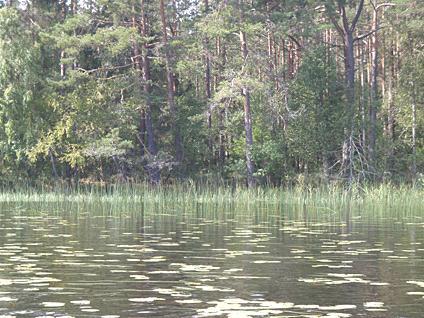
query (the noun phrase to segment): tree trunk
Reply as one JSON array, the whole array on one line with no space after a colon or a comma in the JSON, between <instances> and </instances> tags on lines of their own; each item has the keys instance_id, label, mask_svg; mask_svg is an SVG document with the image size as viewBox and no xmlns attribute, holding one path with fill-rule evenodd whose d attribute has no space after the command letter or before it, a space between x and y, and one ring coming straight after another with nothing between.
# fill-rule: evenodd
<instances>
[{"instance_id":1,"label":"tree trunk","mask_svg":"<svg viewBox=\"0 0 424 318\"><path fill-rule=\"evenodd\" d=\"M164 0L160 0L160 13L162 25L162 43L164 47L165 55L165 59L167 78L167 93L168 105L170 110L171 118L171 127L173 135L174 143L175 155L176 161L180 163L183 159L183 149L181 136L179 128L177 121L177 109L175 99L175 80L173 72L170 52L168 40L167 25Z\"/></svg>"},{"instance_id":2,"label":"tree trunk","mask_svg":"<svg viewBox=\"0 0 424 318\"><path fill-rule=\"evenodd\" d=\"M146 130L145 123L145 110L142 108L140 112L139 124L138 129L138 136L140 144L140 148L141 156L144 157L146 144L145 141ZM132 42L133 56L132 61L133 61L136 72L138 72L140 81L142 81L142 77L141 75L143 71L141 63L141 56L139 48L139 44L134 40ZM133 4L132 9L132 27L138 29L137 19L135 10L135 6Z\"/></svg>"},{"instance_id":3,"label":"tree trunk","mask_svg":"<svg viewBox=\"0 0 424 318\"><path fill-rule=\"evenodd\" d=\"M364 66L365 60L365 49L363 45L358 45L359 50L360 64L359 62L360 80L361 86L360 105L360 109L359 109L361 117L361 145L364 150L366 147L366 113L367 105L366 101L367 101L365 94L366 80L366 71Z\"/></svg>"},{"instance_id":4,"label":"tree trunk","mask_svg":"<svg viewBox=\"0 0 424 318\"><path fill-rule=\"evenodd\" d=\"M412 168L411 170L413 183L414 182L416 181L417 171L417 160L416 137L417 117L416 119L417 114L416 109L416 95L414 82L412 80L412 103L411 107L412 113Z\"/></svg>"},{"instance_id":5,"label":"tree trunk","mask_svg":"<svg viewBox=\"0 0 424 318\"><path fill-rule=\"evenodd\" d=\"M210 59L209 44L209 40L208 36L205 36L204 41L204 48L205 70L205 94L208 106L207 115L208 140L209 156L209 162L211 162L213 157L213 145L212 124L212 111L210 102L211 96L212 98L211 91L211 66ZM209 0L204 0L204 12L205 16L209 13Z\"/></svg>"},{"instance_id":6,"label":"tree trunk","mask_svg":"<svg viewBox=\"0 0 424 318\"><path fill-rule=\"evenodd\" d=\"M225 162L225 129L224 125L225 113L225 108L220 106L218 113L218 129L219 137L218 164L221 169ZM222 39L218 36L216 43L216 48L217 52L216 53L220 61L219 64L218 74L216 78L216 89L218 89L218 84L220 83L226 60L226 52L224 44L222 43Z\"/></svg>"},{"instance_id":7,"label":"tree trunk","mask_svg":"<svg viewBox=\"0 0 424 318\"><path fill-rule=\"evenodd\" d=\"M66 77L66 66L62 61L65 57L66 59L66 54L64 50L61 50L60 55L60 60L61 58L60 65L60 72L61 78L63 81ZM65 21L67 12L66 1L63 0L60 4L60 13L59 11L60 21L63 23Z\"/></svg>"},{"instance_id":8,"label":"tree trunk","mask_svg":"<svg viewBox=\"0 0 424 318\"><path fill-rule=\"evenodd\" d=\"M355 100L355 68L354 45L354 37L353 35L363 9L364 0L360 0L358 7L354 16L353 20L349 23L344 2L342 1L337 1L338 5L338 17L334 15L333 9L328 6L326 7L329 17L339 34L343 38L344 50L345 74L346 96L347 100L346 109L346 119L344 131L344 138L342 154L342 173L347 179L349 186L352 182L354 173L353 168L354 142L354 130ZM339 19L342 21L341 26L339 23Z\"/></svg>"},{"instance_id":9,"label":"tree trunk","mask_svg":"<svg viewBox=\"0 0 424 318\"><path fill-rule=\"evenodd\" d=\"M56 159L51 149L48 150L48 151L50 158L51 165L52 169L52 173L53 177L57 180L59 177L56 166Z\"/></svg>"},{"instance_id":10,"label":"tree trunk","mask_svg":"<svg viewBox=\"0 0 424 318\"><path fill-rule=\"evenodd\" d=\"M146 110L142 109L140 111L139 133L140 147L141 157L144 157L146 153L146 134L147 136L146 127L146 120L145 111Z\"/></svg>"},{"instance_id":11,"label":"tree trunk","mask_svg":"<svg viewBox=\"0 0 424 318\"><path fill-rule=\"evenodd\" d=\"M71 0L71 11L73 15L77 14L78 6L78 0Z\"/></svg>"},{"instance_id":12,"label":"tree trunk","mask_svg":"<svg viewBox=\"0 0 424 318\"><path fill-rule=\"evenodd\" d=\"M378 101L377 102L378 92L377 78L378 74L378 44L377 31L375 31L371 37L371 67L370 90L370 95L369 118L369 135L368 154L368 158L371 169L375 172L375 158L376 136L377 107ZM373 13L372 29L377 30L378 24L378 17L377 8L374 8Z\"/></svg>"},{"instance_id":13,"label":"tree trunk","mask_svg":"<svg viewBox=\"0 0 424 318\"><path fill-rule=\"evenodd\" d=\"M246 138L245 151L246 158L247 178L247 184L249 188L255 186L254 173L254 166L252 154L253 142L252 124L251 113L251 108L250 91L248 87L242 87L242 93L244 97L244 125ZM246 33L242 30L240 30L240 36L241 50L243 61L243 66L246 66L248 54L248 51ZM240 18L241 25L243 22L243 0L239 0Z\"/></svg>"},{"instance_id":14,"label":"tree trunk","mask_svg":"<svg viewBox=\"0 0 424 318\"><path fill-rule=\"evenodd\" d=\"M160 181L160 169L155 161L158 152L155 139L152 115L152 103L151 98L152 90L150 70L150 58L151 52L149 43L145 42L143 46L143 53L142 64L143 73L142 71L143 89L146 103L145 116L145 125L147 141L147 150L152 158L151 162L145 166L149 176L150 182L157 185ZM150 35L149 23L145 9L146 3L149 0L141 0L142 36L146 38Z\"/></svg>"},{"instance_id":15,"label":"tree trunk","mask_svg":"<svg viewBox=\"0 0 424 318\"><path fill-rule=\"evenodd\" d=\"M354 120L355 98L355 70L354 47L353 36L352 32L348 30L345 34L344 41L345 49L344 47L345 57L345 71L346 93L347 98L346 113L346 118L345 133L343 147L342 168L349 184L352 182L353 176L353 156Z\"/></svg>"},{"instance_id":16,"label":"tree trunk","mask_svg":"<svg viewBox=\"0 0 424 318\"><path fill-rule=\"evenodd\" d=\"M393 170L394 162L395 158L394 154L395 132L395 107L393 99L393 90L394 82L396 74L395 75L394 48L394 44L395 43L391 42L390 53L390 66L388 79L387 98L388 107L387 130L387 134L390 140L389 150L388 157L388 170L391 171Z\"/></svg>"}]
</instances>

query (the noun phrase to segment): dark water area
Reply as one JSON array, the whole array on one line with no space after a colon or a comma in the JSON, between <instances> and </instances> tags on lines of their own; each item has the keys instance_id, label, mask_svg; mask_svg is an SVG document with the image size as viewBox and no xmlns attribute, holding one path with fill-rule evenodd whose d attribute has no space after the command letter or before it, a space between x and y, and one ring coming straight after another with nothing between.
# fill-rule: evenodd
<instances>
[{"instance_id":1,"label":"dark water area","mask_svg":"<svg viewBox=\"0 0 424 318\"><path fill-rule=\"evenodd\" d=\"M136 208L107 210L94 207L61 209L35 206L26 203L0 206L0 318L13 317L294 317L424 317L424 220L422 210L407 218L397 213L375 217L368 211L309 217L308 213L289 213L283 209L224 210L217 207L197 210L164 209L159 212Z\"/></svg>"}]
</instances>

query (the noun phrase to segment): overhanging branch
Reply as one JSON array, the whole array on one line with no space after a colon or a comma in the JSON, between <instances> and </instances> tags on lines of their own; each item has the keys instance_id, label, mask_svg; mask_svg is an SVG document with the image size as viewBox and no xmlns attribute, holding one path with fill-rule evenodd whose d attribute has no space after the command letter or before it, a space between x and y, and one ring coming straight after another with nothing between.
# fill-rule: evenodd
<instances>
[{"instance_id":1,"label":"overhanging branch","mask_svg":"<svg viewBox=\"0 0 424 318\"><path fill-rule=\"evenodd\" d=\"M374 33L378 32L377 31L382 29L384 27L379 27L376 29L374 29L364 34L358 36L354 38L354 42L361 40L373 34Z\"/></svg>"}]
</instances>

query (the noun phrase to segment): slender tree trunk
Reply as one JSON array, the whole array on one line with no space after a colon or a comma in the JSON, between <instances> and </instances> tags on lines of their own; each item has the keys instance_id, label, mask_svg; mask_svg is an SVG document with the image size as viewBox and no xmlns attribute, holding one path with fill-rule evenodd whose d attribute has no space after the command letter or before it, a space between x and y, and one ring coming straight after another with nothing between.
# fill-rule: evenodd
<instances>
[{"instance_id":1,"label":"slender tree trunk","mask_svg":"<svg viewBox=\"0 0 424 318\"><path fill-rule=\"evenodd\" d=\"M170 110L171 118L171 127L173 135L174 142L175 156L176 160L181 163L183 159L183 151L182 140L179 127L177 121L177 108L175 100L175 80L172 68L171 56L169 47L167 27L167 23L165 9L165 5L164 0L160 0L160 13L162 25L162 42L164 47L167 78L167 91L168 105Z\"/></svg>"},{"instance_id":2,"label":"slender tree trunk","mask_svg":"<svg viewBox=\"0 0 424 318\"><path fill-rule=\"evenodd\" d=\"M293 78L294 74L294 51L293 44L291 40L288 40L287 48L288 52L287 56L288 70L288 78L291 79Z\"/></svg>"},{"instance_id":3,"label":"slender tree trunk","mask_svg":"<svg viewBox=\"0 0 424 318\"><path fill-rule=\"evenodd\" d=\"M268 62L268 80L271 82L275 82L275 74L274 70L275 68L274 59L273 40L273 32L270 30L268 30L267 33L267 42Z\"/></svg>"},{"instance_id":4,"label":"slender tree trunk","mask_svg":"<svg viewBox=\"0 0 424 318\"><path fill-rule=\"evenodd\" d=\"M225 131L224 127L225 111L225 107L220 107L218 113L218 126L219 140L218 163L221 169L225 162ZM218 74L216 79L217 85L216 83L217 89L220 82L221 82L222 74L223 73L226 61L226 53L225 46L222 42L222 40L219 36L217 39L216 46L217 51L216 53L220 62L219 61L219 65Z\"/></svg>"},{"instance_id":5,"label":"slender tree trunk","mask_svg":"<svg viewBox=\"0 0 424 318\"><path fill-rule=\"evenodd\" d=\"M172 37L174 37L178 36L179 30L179 22L177 18L177 5L176 0L171 0L172 14L172 22L169 24L172 25L171 29L171 33Z\"/></svg>"},{"instance_id":6,"label":"slender tree trunk","mask_svg":"<svg viewBox=\"0 0 424 318\"><path fill-rule=\"evenodd\" d=\"M146 138L147 134L146 129L146 122L145 109L141 109L140 112L139 132L140 146L141 157L144 157L146 153Z\"/></svg>"},{"instance_id":7,"label":"slender tree trunk","mask_svg":"<svg viewBox=\"0 0 424 318\"><path fill-rule=\"evenodd\" d=\"M280 50L277 44L277 42L274 34L272 38L273 44L273 63L274 67L273 68L273 72L275 84L275 90L278 91L279 91L280 86L279 81L279 67L278 62L279 64L278 51Z\"/></svg>"},{"instance_id":8,"label":"slender tree trunk","mask_svg":"<svg viewBox=\"0 0 424 318\"><path fill-rule=\"evenodd\" d=\"M347 99L346 112L346 116L345 137L343 145L343 150L342 167L348 179L349 185L352 181L353 177L353 156L354 120L355 98L355 67L354 50L353 35L351 31L347 31L344 38L345 48L345 70L346 92Z\"/></svg>"},{"instance_id":9,"label":"slender tree trunk","mask_svg":"<svg viewBox=\"0 0 424 318\"><path fill-rule=\"evenodd\" d=\"M146 165L145 168L149 175L150 182L157 185L160 181L160 170L155 161L158 152L154 132L152 113L152 103L151 99L152 89L151 80L150 61L151 51L149 42L145 42L143 46L142 70L143 89L145 97L146 106L145 113L145 122L147 142L147 150L152 158L151 163ZM146 10L147 0L141 0L141 9L142 29L141 27L142 36L146 38L150 36L150 30Z\"/></svg>"},{"instance_id":10,"label":"slender tree trunk","mask_svg":"<svg viewBox=\"0 0 424 318\"><path fill-rule=\"evenodd\" d=\"M393 87L395 79L395 72L394 53L395 55L394 48L394 44L395 43L391 42L390 53L390 69L388 78L387 99L388 106L387 133L390 140L388 159L389 159L388 168L389 171L392 171L394 162L394 154L395 132L395 108L393 98Z\"/></svg>"},{"instance_id":11,"label":"slender tree trunk","mask_svg":"<svg viewBox=\"0 0 424 318\"><path fill-rule=\"evenodd\" d=\"M285 81L287 77L287 69L286 71L287 65L287 55L288 55L286 42L285 39L282 39L281 46L281 67L283 71L282 72L283 81Z\"/></svg>"},{"instance_id":12,"label":"slender tree trunk","mask_svg":"<svg viewBox=\"0 0 424 318\"><path fill-rule=\"evenodd\" d=\"M212 96L211 91L211 66L210 59L209 44L209 40L208 36L205 36L204 41L204 49L205 71L205 93L208 106L207 115L208 140L209 156L209 162L211 162L213 157L213 144L212 123L212 111L211 107L210 100ZM209 11L209 0L204 0L204 13L206 17Z\"/></svg>"},{"instance_id":13,"label":"slender tree trunk","mask_svg":"<svg viewBox=\"0 0 424 318\"><path fill-rule=\"evenodd\" d=\"M384 101L386 100L386 76L387 78L386 69L386 59L387 51L386 38L387 34L384 30L382 33L381 40L380 53L381 77L380 88L381 86L381 100ZM381 17L381 21L385 21L385 17L384 10Z\"/></svg>"},{"instance_id":14,"label":"slender tree trunk","mask_svg":"<svg viewBox=\"0 0 424 318\"><path fill-rule=\"evenodd\" d=\"M71 0L71 5L73 14L77 14L78 6L78 0Z\"/></svg>"},{"instance_id":15,"label":"slender tree trunk","mask_svg":"<svg viewBox=\"0 0 424 318\"><path fill-rule=\"evenodd\" d=\"M58 179L59 176L57 171L56 164L56 159L51 149L49 149L48 154L49 152L50 159L52 170L53 177L56 179Z\"/></svg>"},{"instance_id":16,"label":"slender tree trunk","mask_svg":"<svg viewBox=\"0 0 424 318\"><path fill-rule=\"evenodd\" d=\"M324 180L326 182L328 182L329 178L329 166L328 158L327 147L323 145L321 148L321 156L323 172ZM321 92L317 101L318 108L316 114L315 120L318 122L321 120L325 105L324 104L324 96L323 92ZM319 126L318 130L319 136L323 136L325 132L325 127L323 126Z\"/></svg>"},{"instance_id":17,"label":"slender tree trunk","mask_svg":"<svg viewBox=\"0 0 424 318\"><path fill-rule=\"evenodd\" d=\"M60 52L60 76L62 81L65 81L67 76L67 67L65 63L63 61L66 57L66 53L63 49ZM60 21L63 23L65 21L67 12L66 2L67 1L63 0L62 1L57 3L59 7L58 9L59 11L58 13ZM72 174L73 170L69 163L65 161L65 175L67 180L70 185L71 182ZM60 90L60 95L65 95L65 91L62 87ZM75 129L75 122L73 125L72 133L74 133Z\"/></svg>"},{"instance_id":18,"label":"slender tree trunk","mask_svg":"<svg viewBox=\"0 0 424 318\"><path fill-rule=\"evenodd\" d=\"M376 31L371 35L371 50L370 54L371 58L371 67L370 90L370 95L369 118L369 133L368 154L368 158L371 169L375 172L375 157L376 137L377 139L376 130L377 122L378 88L377 78L378 76L378 39L377 35L378 21L378 15L377 8L374 6L372 24L372 29Z\"/></svg>"},{"instance_id":19,"label":"slender tree trunk","mask_svg":"<svg viewBox=\"0 0 424 318\"><path fill-rule=\"evenodd\" d=\"M252 123L251 114L251 102L250 91L248 87L242 87L242 93L244 97L244 125L246 138L245 151L246 157L247 179L247 183L248 187L253 187L255 184L254 175L254 166L252 153L253 143ZM243 66L245 67L247 62L248 54L248 50L246 34L243 30L240 30L240 36L241 50L243 61ZM243 23L243 0L239 0L240 18L240 22Z\"/></svg>"},{"instance_id":20,"label":"slender tree trunk","mask_svg":"<svg viewBox=\"0 0 424 318\"><path fill-rule=\"evenodd\" d=\"M66 67L65 63L63 63L62 59L66 58L66 54L64 50L61 50L60 55L60 60L61 58L60 65L60 74L63 81L66 77ZM60 14L60 19L62 22L63 23L65 21L67 12L66 2L67 1L63 0L62 1L60 4L60 11L59 16Z\"/></svg>"},{"instance_id":21,"label":"slender tree trunk","mask_svg":"<svg viewBox=\"0 0 424 318\"><path fill-rule=\"evenodd\" d=\"M360 78L361 88L360 105L360 109L359 109L361 116L361 145L364 150L366 147L366 116L367 100L365 95L366 79L366 73L364 65L365 61L365 49L363 45L359 45L358 44L360 61L359 66Z\"/></svg>"},{"instance_id":22,"label":"slender tree trunk","mask_svg":"<svg viewBox=\"0 0 424 318\"><path fill-rule=\"evenodd\" d=\"M141 108L138 129L139 129L138 134L140 145L141 156L144 157L145 153L146 144L145 139L146 135L145 112L144 108ZM140 52L139 45L134 39L132 42L133 53L134 57L132 58L134 65L135 70L138 71L140 83L142 80L142 75L143 70L141 62L141 56ZM135 5L133 3L132 10L132 28L139 29L137 21Z\"/></svg>"},{"instance_id":23,"label":"slender tree trunk","mask_svg":"<svg viewBox=\"0 0 424 318\"><path fill-rule=\"evenodd\" d=\"M415 84L413 80L412 83L412 103L411 107L412 113L412 168L411 170L413 183L414 182L416 181L417 171L417 157L416 136L417 120L416 101L416 97Z\"/></svg>"}]
</instances>

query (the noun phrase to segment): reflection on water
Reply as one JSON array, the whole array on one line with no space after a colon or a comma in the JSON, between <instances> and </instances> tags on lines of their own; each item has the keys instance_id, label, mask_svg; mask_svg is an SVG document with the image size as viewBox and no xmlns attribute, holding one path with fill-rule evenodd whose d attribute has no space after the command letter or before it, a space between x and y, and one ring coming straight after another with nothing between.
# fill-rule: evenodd
<instances>
[{"instance_id":1,"label":"reflection on water","mask_svg":"<svg viewBox=\"0 0 424 318\"><path fill-rule=\"evenodd\" d=\"M371 219L358 213L338 218L332 216L308 218L302 212L299 216L279 209L226 212L220 208L183 211L176 209L159 213L129 210L112 211L98 210L94 207L76 211L72 207L61 211L47 208L19 205L0 207L0 317L251 317L423 317L424 306L424 219L419 216L405 219L398 215Z\"/></svg>"}]
</instances>

